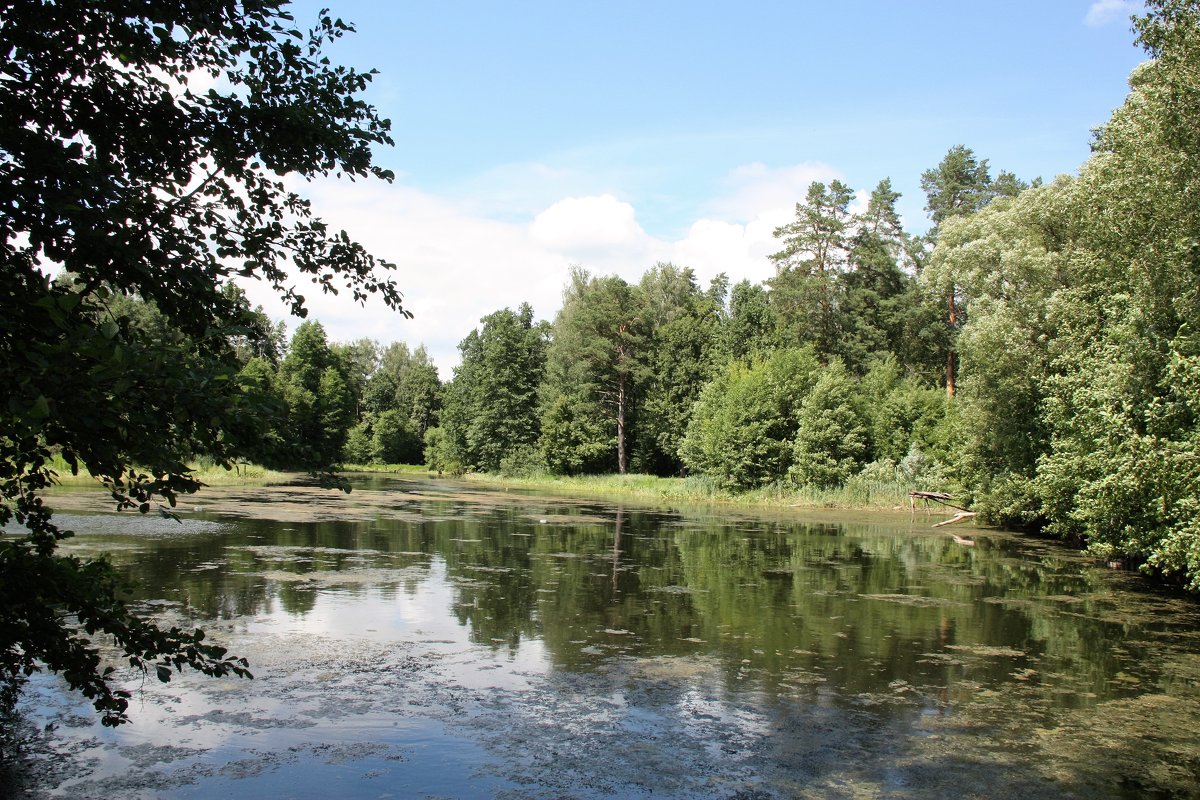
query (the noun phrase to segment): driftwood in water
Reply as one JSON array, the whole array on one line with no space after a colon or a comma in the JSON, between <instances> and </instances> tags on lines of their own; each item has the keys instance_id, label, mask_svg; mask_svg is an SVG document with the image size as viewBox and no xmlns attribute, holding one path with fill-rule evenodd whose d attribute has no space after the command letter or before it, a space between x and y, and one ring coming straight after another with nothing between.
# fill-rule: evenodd
<instances>
[{"instance_id":1,"label":"driftwood in water","mask_svg":"<svg viewBox=\"0 0 1200 800\"><path fill-rule=\"evenodd\" d=\"M948 501L954 499L952 494L941 492L936 492L914 491L909 493L911 510L915 515L915 505L918 500L923 502L927 514L932 502L964 512L968 510Z\"/></svg>"},{"instance_id":2,"label":"driftwood in water","mask_svg":"<svg viewBox=\"0 0 1200 800\"><path fill-rule=\"evenodd\" d=\"M930 503L935 503L948 508L955 509L958 513L949 519L933 525L935 528L959 522L965 519L976 517L976 513L968 510L951 502L954 498L951 494L943 492L935 492L915 491L909 493L911 511L915 515L915 503L919 500L923 502L927 514L929 513Z\"/></svg>"},{"instance_id":3,"label":"driftwood in water","mask_svg":"<svg viewBox=\"0 0 1200 800\"><path fill-rule=\"evenodd\" d=\"M934 528L940 527L956 523L966 519L976 517L976 512L961 511L948 519L933 525Z\"/></svg>"}]
</instances>

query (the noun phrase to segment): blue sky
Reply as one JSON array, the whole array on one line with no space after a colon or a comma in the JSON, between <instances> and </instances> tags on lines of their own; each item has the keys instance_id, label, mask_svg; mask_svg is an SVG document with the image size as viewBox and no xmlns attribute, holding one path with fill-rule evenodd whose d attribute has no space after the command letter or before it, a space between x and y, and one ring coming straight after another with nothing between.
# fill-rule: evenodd
<instances>
[{"instance_id":1,"label":"blue sky","mask_svg":"<svg viewBox=\"0 0 1200 800\"><path fill-rule=\"evenodd\" d=\"M378 152L378 161L398 173L392 186L318 182L307 187L320 213L399 266L396 276L416 317L411 322L340 298L314 298L314 312L335 339L370 338L426 343L448 379L456 346L483 314L528 300L540 317L553 318L570 264L635 279L659 259L693 267L703 282L719 271L758 281L770 276L771 229L785 220L811 180L836 177L865 192L886 176L903 195L899 208L912 232L927 227L918 177L954 144L966 144L992 165L1028 178L1074 172L1088 155L1090 134L1125 98L1127 73L1145 57L1134 44L1127 17L1141 7L1121 0L1043 0L1039 2L621 2L400 3L326 0L294 4L298 23L307 24L323 4L359 29L329 51L335 61L380 72L367 97L393 122L396 147Z\"/></svg>"}]
</instances>

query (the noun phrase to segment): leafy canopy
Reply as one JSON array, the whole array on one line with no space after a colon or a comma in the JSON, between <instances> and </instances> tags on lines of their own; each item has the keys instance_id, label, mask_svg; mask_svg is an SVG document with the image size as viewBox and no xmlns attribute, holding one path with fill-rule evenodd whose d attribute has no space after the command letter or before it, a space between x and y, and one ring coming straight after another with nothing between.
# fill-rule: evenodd
<instances>
[{"instance_id":1,"label":"leafy canopy","mask_svg":"<svg viewBox=\"0 0 1200 800\"><path fill-rule=\"evenodd\" d=\"M303 317L304 299L291 284L291 274L305 275L325 292L346 289L356 301L375 295L404 315L400 292L376 267L391 267L313 215L309 202L290 189L289 176L392 177L372 162L372 146L391 143L388 123L358 97L373 75L330 64L321 49L352 28L324 13L306 34L295 27L281 0L194 0L181 4L96 0L0 1L0 383L7 394L0 408L0 525L24 524L25 535L0 542L0 685L10 700L26 676L44 665L91 699L107 725L125 722L126 697L110 685L95 636L109 636L132 666L166 679L184 665L212 674L248 674L245 662L204 641L202 631L161 630L125 607L116 573L107 563L59 556L55 544L70 533L55 526L41 495L55 477L46 465L51 451L105 479L119 507L148 511L155 496L174 504L176 494L197 489L184 460L201 453L224 465L253 450L263 418L244 382L234 348L264 337L242 295L227 288L234 277L264 279ZM119 296L137 297L153 305L179 337L156 336L122 313Z\"/></svg>"}]
</instances>

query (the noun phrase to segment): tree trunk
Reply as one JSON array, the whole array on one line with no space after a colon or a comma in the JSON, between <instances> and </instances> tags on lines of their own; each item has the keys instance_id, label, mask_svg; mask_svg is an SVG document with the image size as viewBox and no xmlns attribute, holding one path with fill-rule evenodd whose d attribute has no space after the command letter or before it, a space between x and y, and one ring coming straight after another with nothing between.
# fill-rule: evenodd
<instances>
[{"instance_id":1,"label":"tree trunk","mask_svg":"<svg viewBox=\"0 0 1200 800\"><path fill-rule=\"evenodd\" d=\"M617 406L617 436L618 458L618 470L620 474L625 474L627 470L625 423L626 391L626 379L623 374L618 381Z\"/></svg>"},{"instance_id":2,"label":"tree trunk","mask_svg":"<svg viewBox=\"0 0 1200 800\"><path fill-rule=\"evenodd\" d=\"M946 389L948 398L952 399L955 395L955 370L956 364L955 353L952 348L947 355L946 378ZM948 319L952 332L957 324L957 313L954 296L954 288L952 287L949 294L948 301L949 316Z\"/></svg>"}]
</instances>

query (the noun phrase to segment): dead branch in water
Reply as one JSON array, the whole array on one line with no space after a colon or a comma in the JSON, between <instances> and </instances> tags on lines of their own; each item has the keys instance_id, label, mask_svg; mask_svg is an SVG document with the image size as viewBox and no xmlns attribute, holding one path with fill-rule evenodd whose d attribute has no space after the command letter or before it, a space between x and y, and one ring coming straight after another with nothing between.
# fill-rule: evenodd
<instances>
[{"instance_id":1,"label":"dead branch in water","mask_svg":"<svg viewBox=\"0 0 1200 800\"><path fill-rule=\"evenodd\" d=\"M948 519L933 525L934 528L936 528L952 524L959 522L965 519L976 517L976 512L965 511L961 511Z\"/></svg>"}]
</instances>

